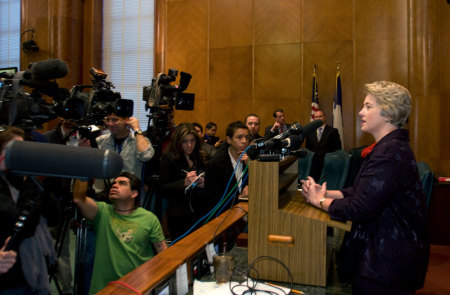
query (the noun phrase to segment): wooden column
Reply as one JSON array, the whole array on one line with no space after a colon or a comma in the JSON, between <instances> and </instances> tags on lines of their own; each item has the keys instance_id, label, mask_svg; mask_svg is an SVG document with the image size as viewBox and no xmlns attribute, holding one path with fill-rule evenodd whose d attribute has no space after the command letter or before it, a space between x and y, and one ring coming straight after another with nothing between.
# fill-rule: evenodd
<instances>
[{"instance_id":1,"label":"wooden column","mask_svg":"<svg viewBox=\"0 0 450 295\"><path fill-rule=\"evenodd\" d=\"M408 22L409 32L408 48L409 56L409 67L408 71L409 81L407 86L411 92L413 107L410 117L409 125L411 144L416 156L420 156L421 161L425 161L433 167L437 166L442 152L439 133L444 126L440 123L440 115L438 111L442 102L439 91L439 78L440 74L439 61L439 1L432 1L412 0L408 2L409 6L409 18Z\"/></svg>"}]
</instances>

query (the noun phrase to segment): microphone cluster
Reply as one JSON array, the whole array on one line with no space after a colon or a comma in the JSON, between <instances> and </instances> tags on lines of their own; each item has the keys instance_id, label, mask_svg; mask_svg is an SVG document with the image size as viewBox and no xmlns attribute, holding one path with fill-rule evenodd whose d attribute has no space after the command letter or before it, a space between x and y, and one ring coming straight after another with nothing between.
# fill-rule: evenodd
<instances>
[{"instance_id":1,"label":"microphone cluster","mask_svg":"<svg viewBox=\"0 0 450 295\"><path fill-rule=\"evenodd\" d=\"M256 148L261 149L275 149L288 148L291 150L295 150L299 149L304 140L304 138L313 132L323 124L323 120L315 120L302 127L299 123L295 123L291 125L289 129L278 135L272 138L262 142L255 143Z\"/></svg>"}]
</instances>

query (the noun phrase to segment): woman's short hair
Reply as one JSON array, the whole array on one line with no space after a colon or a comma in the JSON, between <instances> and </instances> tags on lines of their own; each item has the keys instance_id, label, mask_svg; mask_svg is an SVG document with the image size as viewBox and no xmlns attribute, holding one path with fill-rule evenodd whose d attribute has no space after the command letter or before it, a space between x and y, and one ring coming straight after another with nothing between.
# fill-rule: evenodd
<instances>
[{"instance_id":1,"label":"woman's short hair","mask_svg":"<svg viewBox=\"0 0 450 295\"><path fill-rule=\"evenodd\" d=\"M375 96L377 102L381 109L381 115L389 119L391 123L400 128L405 125L411 112L411 96L409 91L404 87L394 82L382 81L377 81L366 85L365 84L366 93Z\"/></svg>"}]
</instances>

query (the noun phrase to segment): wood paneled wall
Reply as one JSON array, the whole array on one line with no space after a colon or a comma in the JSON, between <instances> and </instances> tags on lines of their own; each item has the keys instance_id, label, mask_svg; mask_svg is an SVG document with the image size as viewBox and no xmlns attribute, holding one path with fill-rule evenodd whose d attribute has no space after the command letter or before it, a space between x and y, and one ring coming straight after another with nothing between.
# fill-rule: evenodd
<instances>
[{"instance_id":1,"label":"wood paneled wall","mask_svg":"<svg viewBox=\"0 0 450 295\"><path fill-rule=\"evenodd\" d=\"M91 67L101 68L102 44L102 0L71 1L61 0L22 0L21 9L21 30L34 29L34 39L39 47L39 51L27 54L21 51L21 70L26 70L31 63L51 58L56 58L67 62L69 72L67 76L57 80L59 87L70 89L73 85L91 84L89 71ZM55 120L44 125L44 130L51 129L59 120ZM22 42L26 39L24 35Z\"/></svg>"},{"instance_id":2,"label":"wood paneled wall","mask_svg":"<svg viewBox=\"0 0 450 295\"><path fill-rule=\"evenodd\" d=\"M218 134L223 138L227 124L235 120L243 120L248 113L257 112L262 120L262 128L273 123L272 110L279 107L284 109L287 121L305 124L309 121L312 85L312 71L314 64L318 65L318 81L320 106L325 111L329 124L332 119L332 105L335 88L336 61L340 61L343 97L345 149L373 143L373 139L360 131L358 114L364 99L363 85L377 80L390 80L406 86L413 96L413 109L408 127L411 135L411 145L418 160L427 161L438 175L450 175L449 103L445 103L450 97L450 63L448 56L450 49L450 7L445 0L369 0L363 1L342 0L157 0L157 17L155 58L156 72L167 72L168 67L191 73L193 77L187 91L196 93L195 111L176 111L175 122L196 121L205 125L209 120L218 123Z\"/></svg>"},{"instance_id":3,"label":"wood paneled wall","mask_svg":"<svg viewBox=\"0 0 450 295\"><path fill-rule=\"evenodd\" d=\"M391 80L409 88L413 97L413 109L408 127L411 135L411 144L418 160L427 161L438 175L450 175L450 139L448 130L450 123L450 74L450 61L448 55L450 51L450 5L444 0L314 0L156 0L155 31L155 73L166 72L171 67L190 73L193 77L187 91L196 93L195 111L176 111L175 121L217 122L219 128L218 133L223 139L228 122L244 119L247 113L256 112L262 117L262 128L273 123L272 112L274 108L284 108L288 122L299 121L302 125L309 121L313 65L317 63L320 106L324 109L330 123L332 118L332 104L335 88L336 61L340 61L343 96L345 149L372 143L373 138L360 132L358 114L364 98L363 85L378 80ZM29 63L49 58L59 58L67 61L70 71L67 78L57 80L61 87L90 83L89 70L92 66L101 68L102 0L71 1L59 0L22 0L22 31L35 28L34 39L40 47L40 52L21 55L21 68L25 69Z\"/></svg>"}]
</instances>

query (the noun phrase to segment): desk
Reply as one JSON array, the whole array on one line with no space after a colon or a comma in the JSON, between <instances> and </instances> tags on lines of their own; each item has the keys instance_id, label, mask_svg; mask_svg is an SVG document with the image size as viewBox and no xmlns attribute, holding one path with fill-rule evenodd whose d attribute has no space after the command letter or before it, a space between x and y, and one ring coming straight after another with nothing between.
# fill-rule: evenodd
<instances>
[{"instance_id":1,"label":"desk","mask_svg":"<svg viewBox=\"0 0 450 295\"><path fill-rule=\"evenodd\" d=\"M446 183L436 183L433 187L432 195L429 206L428 222L430 235L430 241L432 244L445 245L450 245L450 184Z\"/></svg>"},{"instance_id":2,"label":"desk","mask_svg":"<svg viewBox=\"0 0 450 295\"><path fill-rule=\"evenodd\" d=\"M148 261L118 280L133 287L143 294L148 294L162 282L174 274L179 266L190 261L203 251L206 245L211 242L214 234L217 231L216 235L218 236L225 232L228 228L247 214L248 208L248 203L239 203L231 209L226 211L216 218L162 252L158 254ZM130 295L135 293L122 285L114 284L106 287L96 294Z\"/></svg>"}]
</instances>

